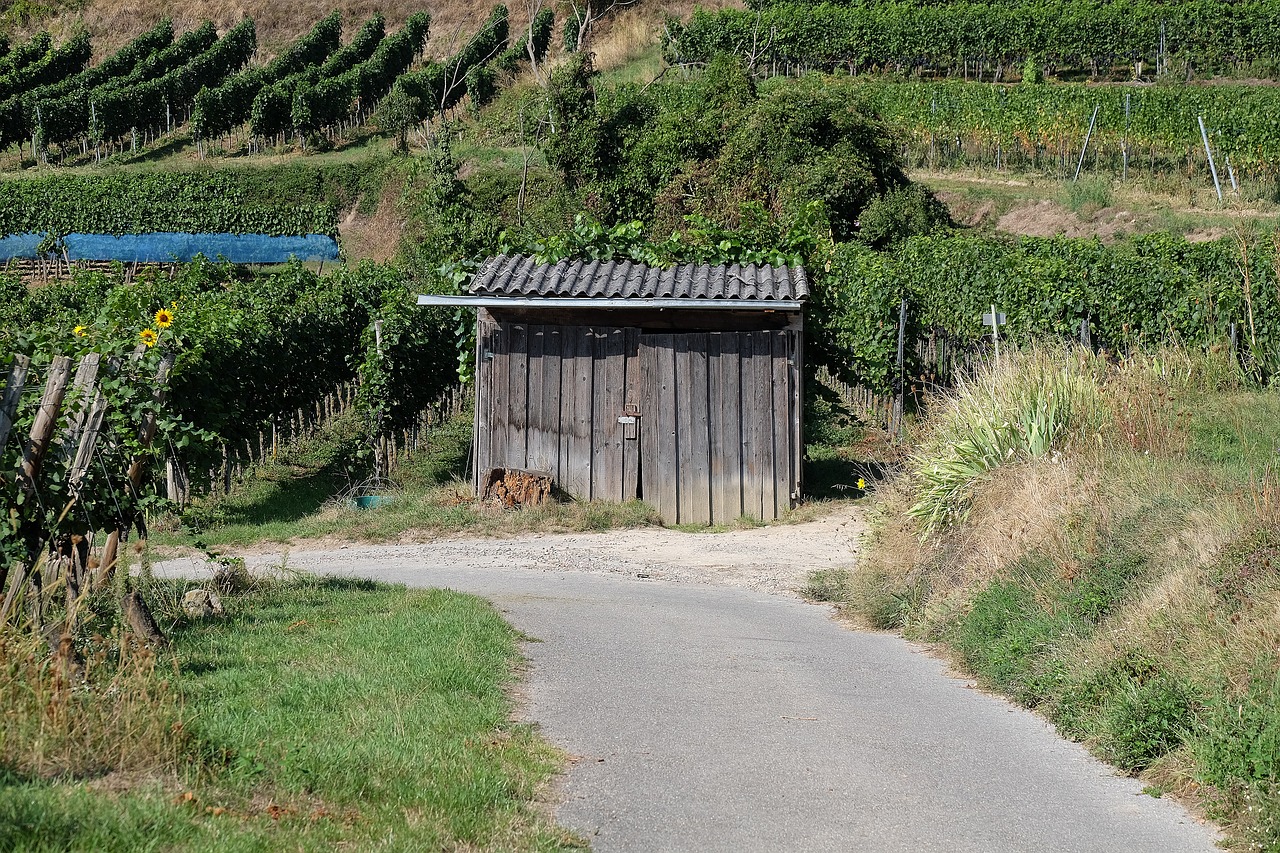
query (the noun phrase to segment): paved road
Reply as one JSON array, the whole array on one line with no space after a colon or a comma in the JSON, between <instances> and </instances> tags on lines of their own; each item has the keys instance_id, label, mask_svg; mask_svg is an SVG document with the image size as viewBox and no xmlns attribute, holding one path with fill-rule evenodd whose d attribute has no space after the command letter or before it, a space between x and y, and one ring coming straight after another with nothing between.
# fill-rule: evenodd
<instances>
[{"instance_id":1,"label":"paved road","mask_svg":"<svg viewBox=\"0 0 1280 853\"><path fill-rule=\"evenodd\" d=\"M429 545L290 554L289 565L325 573L361 575L416 586L445 586L490 597L517 628L540 640L525 647L531 662L528 717L540 723L547 737L577 757L564 783L558 820L588 837L597 851L983 851L1109 851L1165 853L1214 850L1215 834L1170 801L1141 794L1141 783L1117 776L1078 746L1061 740L1038 718L947 675L942 664L894 636L849 630L831 619L828 609L762 589L530 566L505 567L485 559L469 564L451 547L435 558Z\"/></svg>"}]
</instances>

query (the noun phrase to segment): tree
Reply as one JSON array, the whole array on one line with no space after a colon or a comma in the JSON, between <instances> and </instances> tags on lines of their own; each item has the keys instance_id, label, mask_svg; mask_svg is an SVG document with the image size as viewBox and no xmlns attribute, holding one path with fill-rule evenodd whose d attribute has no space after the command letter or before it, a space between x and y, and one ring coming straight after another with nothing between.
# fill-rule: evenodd
<instances>
[{"instance_id":1,"label":"tree","mask_svg":"<svg viewBox=\"0 0 1280 853\"><path fill-rule=\"evenodd\" d=\"M374 122L383 132L393 134L396 138L396 150L402 153L408 153L407 135L410 129L416 125L420 107L418 99L407 94L400 87L393 87L390 93L382 99L374 115Z\"/></svg>"}]
</instances>

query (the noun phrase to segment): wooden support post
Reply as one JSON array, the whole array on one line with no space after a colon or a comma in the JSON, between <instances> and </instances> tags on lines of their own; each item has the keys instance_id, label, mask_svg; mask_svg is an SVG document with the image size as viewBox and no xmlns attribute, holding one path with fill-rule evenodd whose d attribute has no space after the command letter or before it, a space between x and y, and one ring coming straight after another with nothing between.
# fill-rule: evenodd
<instances>
[{"instance_id":1,"label":"wooden support post","mask_svg":"<svg viewBox=\"0 0 1280 853\"><path fill-rule=\"evenodd\" d=\"M99 587L105 586L115 569L115 565L118 560L120 542L132 523L132 518L117 519L117 527L108 535L95 583ZM165 397L164 387L174 363L175 356L168 352L161 359L156 371L154 399L157 403L163 404ZM146 457L139 455L131 459L127 474L128 483L135 499L140 493ZM144 417L138 429L138 438L142 448L148 448L151 444L157 425L154 412L149 412Z\"/></svg>"},{"instance_id":2,"label":"wooden support post","mask_svg":"<svg viewBox=\"0 0 1280 853\"><path fill-rule=\"evenodd\" d=\"M0 399L0 453L4 450L16 416L16 410L24 388L29 367L29 357L20 354L15 356L10 369L3 395Z\"/></svg>"}]
</instances>

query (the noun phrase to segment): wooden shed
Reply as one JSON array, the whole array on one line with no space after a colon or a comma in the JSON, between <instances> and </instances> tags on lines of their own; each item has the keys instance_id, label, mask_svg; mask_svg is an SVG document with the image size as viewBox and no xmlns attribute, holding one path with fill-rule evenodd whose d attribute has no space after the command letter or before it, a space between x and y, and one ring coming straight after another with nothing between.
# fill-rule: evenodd
<instances>
[{"instance_id":1,"label":"wooden shed","mask_svg":"<svg viewBox=\"0 0 1280 853\"><path fill-rule=\"evenodd\" d=\"M639 498L653 505L667 523L724 523L744 516L771 520L795 505L801 491L803 307L809 291L804 269L796 267L686 265L664 269L623 261L565 261L549 266L523 256L496 256L483 263L467 296L419 296L420 305L464 305L478 308L474 455L477 486L491 468L519 468L546 472L565 493L578 498L623 501Z\"/></svg>"}]
</instances>

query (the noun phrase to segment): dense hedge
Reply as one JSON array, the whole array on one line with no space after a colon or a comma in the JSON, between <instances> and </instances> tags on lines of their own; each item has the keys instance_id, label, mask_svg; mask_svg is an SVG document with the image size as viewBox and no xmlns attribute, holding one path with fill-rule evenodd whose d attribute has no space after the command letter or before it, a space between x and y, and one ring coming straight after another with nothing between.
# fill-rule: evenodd
<instances>
[{"instance_id":1,"label":"dense hedge","mask_svg":"<svg viewBox=\"0 0 1280 853\"><path fill-rule=\"evenodd\" d=\"M1089 319L1093 344L1115 352L1171 340L1198 346L1223 345L1234 322L1242 348L1249 349L1255 340L1260 359L1280 354L1280 284L1277 280L1275 248L1268 243L1249 244L1251 302L1246 299L1239 244L1233 239L1198 244L1164 234L1109 246L1094 240L1059 238L997 238L950 234L907 239L890 252L878 253L854 243L838 245L829 271L821 275L812 312L818 329L817 342L830 363L871 387L882 390L890 387L895 356L899 300L907 299L910 336L937 334L964 344L991 334L980 318L994 304L1009 317L1001 335L1017 342L1049 337L1078 339L1082 319Z\"/></svg>"},{"instance_id":2,"label":"dense hedge","mask_svg":"<svg viewBox=\"0 0 1280 853\"><path fill-rule=\"evenodd\" d=\"M234 172L211 170L187 173L131 173L96 176L56 176L0 182L0 235L23 233L66 233L133 234L155 231L257 233L279 236L315 233L337 236L336 212L329 204L265 203L247 194L241 177Z\"/></svg>"},{"instance_id":3,"label":"dense hedge","mask_svg":"<svg viewBox=\"0 0 1280 853\"><path fill-rule=\"evenodd\" d=\"M411 15L399 32L387 38L382 15L375 15L365 23L348 46L336 50L336 35L332 49L322 55L322 48L328 48L333 16L325 19L283 56L264 67L251 69L227 79L222 85L208 88L198 94L191 118L196 139L210 139L249 122L253 134L269 138L287 132L307 133L347 120L358 106L367 111L385 94L422 51L429 33L430 17L425 11ZM303 41L309 45L307 50L300 49Z\"/></svg>"},{"instance_id":4,"label":"dense hedge","mask_svg":"<svg viewBox=\"0 0 1280 853\"><path fill-rule=\"evenodd\" d=\"M425 11L413 14L398 32L377 42L366 59L343 70L337 63L332 64L333 76L299 81L293 93L290 106L284 117L286 125L296 133L308 133L348 120L358 108L368 110L389 92L397 79L407 72L412 63L423 51L430 30L430 17Z\"/></svg>"},{"instance_id":5,"label":"dense hedge","mask_svg":"<svg viewBox=\"0 0 1280 853\"><path fill-rule=\"evenodd\" d=\"M895 3L846 5L787 2L769 5L761 10L696 11L685 26L673 21L668 24L669 56L680 62L703 62L723 51L753 58L758 69L778 65L831 70L842 66L851 71L888 66L958 70L963 63L983 63L1008 68L1035 57L1054 64L1082 68L1106 67L1118 62L1155 61L1163 26L1169 53L1197 67L1280 59L1280 6L1270 0L1235 2L1097 2L1093 0L1060 0L999 4L960 1L934 5Z\"/></svg>"}]
</instances>

